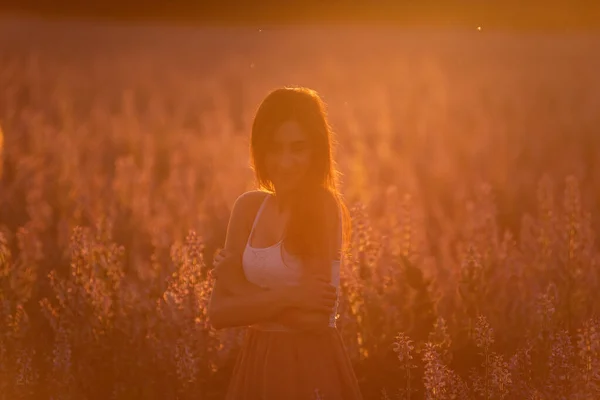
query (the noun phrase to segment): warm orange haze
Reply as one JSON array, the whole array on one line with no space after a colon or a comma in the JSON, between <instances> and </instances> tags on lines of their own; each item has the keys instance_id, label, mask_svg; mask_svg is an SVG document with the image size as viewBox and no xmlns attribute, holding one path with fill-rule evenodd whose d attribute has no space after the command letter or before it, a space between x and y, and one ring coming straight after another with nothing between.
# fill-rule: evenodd
<instances>
[{"instance_id":1,"label":"warm orange haze","mask_svg":"<svg viewBox=\"0 0 600 400\"><path fill-rule=\"evenodd\" d=\"M485 23L461 30L339 28L177 28L77 23L56 24L4 19L0 27L0 399L224 399L248 330L212 310L221 320L208 319L214 282L214 258L223 245L234 202L241 194L257 188L251 166L251 131L258 106L273 89L294 84L315 89L325 102L335 143L332 151L352 229L340 268L340 286L334 326L364 399L591 399L600 397L600 253L597 239L600 227L600 35L589 33L513 33L486 28ZM302 128L285 125L280 134L302 153ZM248 246L267 247L273 234L258 223ZM276 173L280 188L297 180L297 162ZM266 201L262 217L276 216L277 204ZM316 388L308 398L329 398ZM313 371L330 374L321 362ZM323 346L319 358L332 349Z\"/></svg>"}]
</instances>

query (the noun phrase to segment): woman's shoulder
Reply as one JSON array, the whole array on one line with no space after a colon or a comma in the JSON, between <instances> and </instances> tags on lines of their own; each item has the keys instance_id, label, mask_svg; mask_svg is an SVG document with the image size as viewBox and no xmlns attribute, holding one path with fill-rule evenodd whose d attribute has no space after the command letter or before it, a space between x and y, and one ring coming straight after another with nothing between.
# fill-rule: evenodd
<instances>
[{"instance_id":1,"label":"woman's shoulder","mask_svg":"<svg viewBox=\"0 0 600 400\"><path fill-rule=\"evenodd\" d=\"M235 201L233 209L235 210L238 215L243 215L247 218L255 215L268 193L264 191L258 190L251 190L253 191L248 191L240 195Z\"/></svg>"},{"instance_id":2,"label":"woman's shoulder","mask_svg":"<svg viewBox=\"0 0 600 400\"><path fill-rule=\"evenodd\" d=\"M244 247L256 213L267 193L260 191L250 191L238 196L233 205L227 230L227 235L225 247L229 252L233 253L242 252Z\"/></svg>"},{"instance_id":3,"label":"woman's shoulder","mask_svg":"<svg viewBox=\"0 0 600 400\"><path fill-rule=\"evenodd\" d=\"M265 198L269 193L261 190L252 190L242 193L244 194L239 195L235 202L235 203L245 207L249 207L254 206L258 204L259 206Z\"/></svg>"}]
</instances>

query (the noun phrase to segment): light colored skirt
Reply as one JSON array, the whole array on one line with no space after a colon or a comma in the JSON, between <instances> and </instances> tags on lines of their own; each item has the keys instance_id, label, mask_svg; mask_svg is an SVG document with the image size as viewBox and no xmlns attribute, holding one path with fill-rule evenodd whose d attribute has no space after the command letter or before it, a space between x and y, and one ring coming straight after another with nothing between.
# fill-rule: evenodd
<instances>
[{"instance_id":1,"label":"light colored skirt","mask_svg":"<svg viewBox=\"0 0 600 400\"><path fill-rule=\"evenodd\" d=\"M226 397L227 400L361 400L362 398L355 374L339 333L334 327L317 332L269 331L250 327L247 330L239 356L238 356Z\"/></svg>"}]
</instances>

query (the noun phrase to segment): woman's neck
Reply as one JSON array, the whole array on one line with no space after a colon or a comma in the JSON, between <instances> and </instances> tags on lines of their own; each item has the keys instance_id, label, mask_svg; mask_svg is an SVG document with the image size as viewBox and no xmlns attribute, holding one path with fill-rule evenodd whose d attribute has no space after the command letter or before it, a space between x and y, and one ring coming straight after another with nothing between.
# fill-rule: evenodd
<instances>
[{"instance_id":1,"label":"woman's neck","mask_svg":"<svg viewBox=\"0 0 600 400\"><path fill-rule=\"evenodd\" d=\"M292 191L281 191L277 192L277 190L274 194L275 201L276 201L277 208L281 214L286 212L289 211L290 205L294 195Z\"/></svg>"}]
</instances>

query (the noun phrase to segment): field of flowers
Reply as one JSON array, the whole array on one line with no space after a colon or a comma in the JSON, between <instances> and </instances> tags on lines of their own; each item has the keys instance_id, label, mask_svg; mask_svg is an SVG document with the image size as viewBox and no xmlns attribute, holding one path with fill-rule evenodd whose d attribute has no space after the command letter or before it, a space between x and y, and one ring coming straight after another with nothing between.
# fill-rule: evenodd
<instances>
[{"instance_id":1,"label":"field of flowers","mask_svg":"<svg viewBox=\"0 0 600 400\"><path fill-rule=\"evenodd\" d=\"M327 101L338 144L336 152L345 196L353 215L353 238L343 272L343 290L338 325L350 353L366 399L600 399L600 216L600 36L515 34L482 30L446 32L357 28L188 28L105 26L83 23L55 24L5 18L0 27L0 399L222 399L243 330L213 331L206 316L213 254L222 245L230 208L237 196L254 185L248 162L248 132L255 108L269 89L288 84L311 86Z\"/></svg>"}]
</instances>

